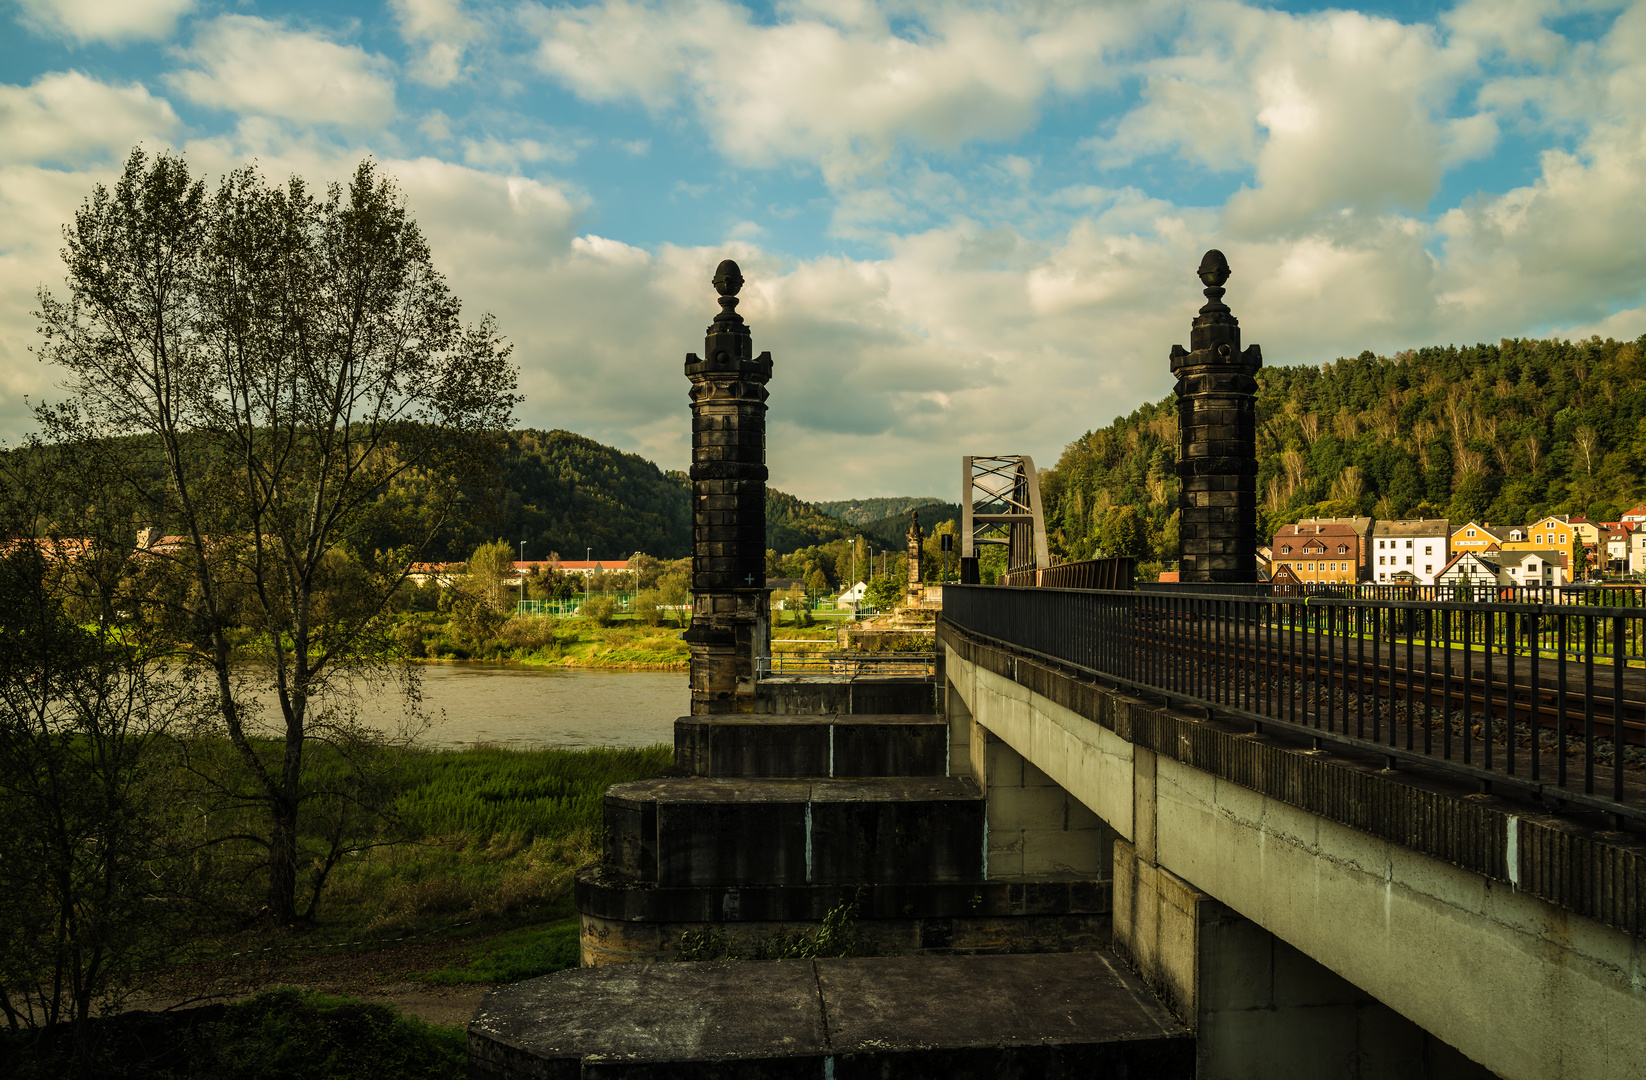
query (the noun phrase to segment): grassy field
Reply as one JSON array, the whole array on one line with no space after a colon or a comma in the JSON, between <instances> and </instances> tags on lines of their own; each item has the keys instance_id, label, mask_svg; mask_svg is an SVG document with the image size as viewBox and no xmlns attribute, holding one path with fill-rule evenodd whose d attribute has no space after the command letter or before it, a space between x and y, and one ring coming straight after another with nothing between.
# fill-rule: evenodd
<instances>
[{"instance_id":1,"label":"grassy field","mask_svg":"<svg viewBox=\"0 0 1646 1080\"><path fill-rule=\"evenodd\" d=\"M321 915L323 923L367 934L414 931L436 922L566 916L575 868L598 858L603 792L613 784L653 776L673 762L671 748L661 745L639 749L515 750L482 747L458 751L407 751L397 804L412 837L411 842L369 849L334 872Z\"/></svg>"},{"instance_id":2,"label":"grassy field","mask_svg":"<svg viewBox=\"0 0 1646 1080\"><path fill-rule=\"evenodd\" d=\"M433 660L462 659L504 660L533 665L668 671L687 671L690 655L679 628L671 623L651 626L634 617L620 616L605 628L580 617L513 617L504 622L495 635L481 642L464 639L444 614L418 613L402 616L401 642L412 656Z\"/></svg>"}]
</instances>

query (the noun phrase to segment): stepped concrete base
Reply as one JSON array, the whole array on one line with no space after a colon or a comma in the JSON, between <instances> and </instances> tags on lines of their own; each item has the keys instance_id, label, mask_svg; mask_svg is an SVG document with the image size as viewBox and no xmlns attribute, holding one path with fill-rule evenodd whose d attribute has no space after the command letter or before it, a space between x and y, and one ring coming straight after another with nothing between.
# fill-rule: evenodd
<instances>
[{"instance_id":1,"label":"stepped concrete base","mask_svg":"<svg viewBox=\"0 0 1646 1080\"><path fill-rule=\"evenodd\" d=\"M669 886L792 885L903 882L982 881L985 802L975 783L966 778L917 777L862 779L657 779L614 785L605 795L605 865L628 878Z\"/></svg>"},{"instance_id":2,"label":"stepped concrete base","mask_svg":"<svg viewBox=\"0 0 1646 1080\"><path fill-rule=\"evenodd\" d=\"M603 867L587 867L577 876L576 903L581 915L581 963L585 966L678 958L683 933L716 933L737 955L752 956L777 936L815 932L827 912L845 903L857 905L852 932L869 955L1025 953L1095 949L1108 943L1111 930L1111 881L1080 878L888 885L665 888L624 878Z\"/></svg>"},{"instance_id":3,"label":"stepped concrete base","mask_svg":"<svg viewBox=\"0 0 1646 1080\"><path fill-rule=\"evenodd\" d=\"M500 988L485 997L469 1028L470 1077L503 1080L710 1078L866 1080L890 1075L917 1080L994 1080L1120 1076L1189 1080L1194 1075L1195 1041L1130 973L1104 953L1027 956L875 958L764 963L638 964L568 971Z\"/></svg>"},{"instance_id":4,"label":"stepped concrete base","mask_svg":"<svg viewBox=\"0 0 1646 1080\"><path fill-rule=\"evenodd\" d=\"M795 675L765 677L756 684L754 712L779 715L864 714L898 715L939 713L938 680L932 677Z\"/></svg>"},{"instance_id":5,"label":"stepped concrete base","mask_svg":"<svg viewBox=\"0 0 1646 1080\"><path fill-rule=\"evenodd\" d=\"M945 718L933 715L861 716L837 714L807 717L793 716L769 717L694 716L678 718L675 727L676 764L696 777L845 777L946 776L948 763L948 726Z\"/></svg>"}]
</instances>

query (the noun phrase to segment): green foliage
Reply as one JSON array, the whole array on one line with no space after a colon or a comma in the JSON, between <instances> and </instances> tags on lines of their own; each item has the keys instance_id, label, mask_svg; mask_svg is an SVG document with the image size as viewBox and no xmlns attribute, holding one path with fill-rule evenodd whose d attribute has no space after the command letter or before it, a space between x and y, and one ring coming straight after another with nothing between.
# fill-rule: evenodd
<instances>
[{"instance_id":1,"label":"green foliage","mask_svg":"<svg viewBox=\"0 0 1646 1080\"><path fill-rule=\"evenodd\" d=\"M808 546L815 546L833 540L843 540L856 535L860 531L845 523L825 514L813 505L769 487L766 496L766 547L784 553Z\"/></svg>"},{"instance_id":2,"label":"green foliage","mask_svg":"<svg viewBox=\"0 0 1646 1080\"><path fill-rule=\"evenodd\" d=\"M268 991L227 1007L222 1022L201 1027L185 1076L238 1080L374 1080L383 1076L408 1080L457 1080L467 1073L466 1034L459 1028L438 1027L401 1014L392 1006L283 988Z\"/></svg>"},{"instance_id":3,"label":"green foliage","mask_svg":"<svg viewBox=\"0 0 1646 1080\"><path fill-rule=\"evenodd\" d=\"M862 499L827 501L812 504L819 512L856 526L866 526L896 518L906 521L910 510L942 503L941 499L933 497L882 497Z\"/></svg>"},{"instance_id":4,"label":"green foliage","mask_svg":"<svg viewBox=\"0 0 1646 1080\"><path fill-rule=\"evenodd\" d=\"M616 610L616 602L610 597L603 594L595 594L587 597L579 608L580 615L594 625L600 627L611 626Z\"/></svg>"},{"instance_id":5,"label":"green foliage","mask_svg":"<svg viewBox=\"0 0 1646 1080\"><path fill-rule=\"evenodd\" d=\"M652 462L567 431L526 429L508 433L501 463L503 503L488 527L512 542L526 541L526 559L536 561L558 553L565 558L582 559L586 548L592 547L597 557L615 558L620 564L635 550L658 557L677 558L690 554L691 528L689 482L684 473L663 471ZM488 535L472 530L452 536L442 559L459 558Z\"/></svg>"},{"instance_id":6,"label":"green foliage","mask_svg":"<svg viewBox=\"0 0 1646 1080\"><path fill-rule=\"evenodd\" d=\"M479 984L505 984L577 967L580 962L580 919L573 917L538 926L531 926L483 941L468 951L467 961L463 966L442 968L420 975L421 981L438 985Z\"/></svg>"},{"instance_id":7,"label":"green foliage","mask_svg":"<svg viewBox=\"0 0 1646 1080\"><path fill-rule=\"evenodd\" d=\"M1384 358L1368 352L1321 366L1271 367L1258 372L1258 494L1263 534L1307 516L1443 517L1523 524L1547 513L1580 514L1607 521L1646 496L1646 337L1630 343L1593 338L1583 341L1506 339L1496 345L1430 347ZM1178 432L1175 398L1166 398L1074 440L1041 482L1051 549L1063 559L1087 558L1117 547L1104 533L1117 507L1132 510L1145 526L1145 555L1168 566L1175 558Z\"/></svg>"},{"instance_id":8,"label":"green foliage","mask_svg":"<svg viewBox=\"0 0 1646 1080\"><path fill-rule=\"evenodd\" d=\"M868 581L864 599L866 606L882 611L889 610L902 599L903 590L899 580L890 576L878 576Z\"/></svg>"},{"instance_id":9,"label":"green foliage","mask_svg":"<svg viewBox=\"0 0 1646 1080\"><path fill-rule=\"evenodd\" d=\"M419 835L435 837L461 833L476 842L485 842L495 835L513 835L529 839L552 836L600 824L603 793L610 785L653 776L672 763L672 752L660 745L636 749L622 748L509 750L481 747L459 751L407 752L404 787L399 799L400 810Z\"/></svg>"}]
</instances>

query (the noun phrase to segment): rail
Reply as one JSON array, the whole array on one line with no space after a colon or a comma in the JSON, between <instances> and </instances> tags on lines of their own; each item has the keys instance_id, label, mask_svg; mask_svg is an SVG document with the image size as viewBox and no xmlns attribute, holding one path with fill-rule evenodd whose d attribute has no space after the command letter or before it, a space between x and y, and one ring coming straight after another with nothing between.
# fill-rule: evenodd
<instances>
[{"instance_id":1,"label":"rail","mask_svg":"<svg viewBox=\"0 0 1646 1080\"><path fill-rule=\"evenodd\" d=\"M1388 768L1407 760L1466 775L1487 790L1494 784L1646 824L1646 652L1646 608L1555 604L1429 602L1321 597L1292 598L1177 591L1117 592L997 586L950 586L943 618L964 631L1107 681L1255 723L1296 731L1316 740L1380 754Z\"/></svg>"},{"instance_id":2,"label":"rail","mask_svg":"<svg viewBox=\"0 0 1646 1080\"><path fill-rule=\"evenodd\" d=\"M880 676L929 677L935 673L935 654L930 652L908 653L886 653L793 651L785 652L774 650L771 655L759 658L761 676L825 675L839 677Z\"/></svg>"}]
</instances>

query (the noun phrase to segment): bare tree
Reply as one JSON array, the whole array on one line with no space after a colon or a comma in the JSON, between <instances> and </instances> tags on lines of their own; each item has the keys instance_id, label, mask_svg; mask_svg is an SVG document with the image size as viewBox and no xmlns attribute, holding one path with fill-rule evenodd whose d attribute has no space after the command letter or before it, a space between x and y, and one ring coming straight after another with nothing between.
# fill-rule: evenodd
<instances>
[{"instance_id":1,"label":"bare tree","mask_svg":"<svg viewBox=\"0 0 1646 1080\"><path fill-rule=\"evenodd\" d=\"M241 796L262 809L269 915L282 923L296 917L300 809L318 793L305 772L305 750L334 723L347 741L348 697L359 679L396 679L415 696L411 669L394 667L385 611L415 561L455 517L463 484L480 485L499 457L498 435L511 421L516 376L491 322L468 327L394 185L363 162L348 183L316 197L299 178L272 188L250 167L232 173L210 195L180 158L133 151L113 191L99 185L65 229L68 299L40 293L41 356L67 373L68 401L37 413L49 438L87 450L84 465L120 477L145 515L139 523L176 539L150 547L149 566L174 586L156 601L181 645L178 657L208 673L220 725L251 782ZM261 727L242 659L262 661L276 706L272 732ZM347 563L359 568L344 589L338 575Z\"/></svg>"},{"instance_id":2,"label":"bare tree","mask_svg":"<svg viewBox=\"0 0 1646 1080\"><path fill-rule=\"evenodd\" d=\"M1582 460L1586 473L1592 477L1594 470L1595 460L1598 448L1598 434L1592 426L1586 425L1581 425L1573 432L1573 445L1577 455Z\"/></svg>"}]
</instances>

